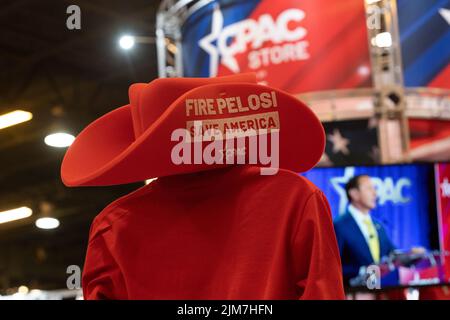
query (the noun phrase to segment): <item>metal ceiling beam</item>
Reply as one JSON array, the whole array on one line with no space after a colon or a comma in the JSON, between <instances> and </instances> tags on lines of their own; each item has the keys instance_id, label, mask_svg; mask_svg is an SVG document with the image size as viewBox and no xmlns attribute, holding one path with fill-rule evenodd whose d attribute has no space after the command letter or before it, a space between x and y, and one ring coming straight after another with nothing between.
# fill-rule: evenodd
<instances>
[{"instance_id":1,"label":"metal ceiling beam","mask_svg":"<svg viewBox=\"0 0 450 320\"><path fill-rule=\"evenodd\" d=\"M106 33L107 34L110 30L110 26L106 26L108 27L101 28L86 35L81 35L73 39L56 46L49 46L47 50L43 50L33 55L20 64L15 68L1 72L0 76L6 73L10 72L14 73L18 73L24 70L33 64L38 62L42 60L64 52L69 49L88 41L95 39ZM127 16L123 18L123 21L134 21L138 20L145 14L152 12L149 10L155 6L153 5L143 10L142 9Z\"/></svg>"},{"instance_id":2,"label":"metal ceiling beam","mask_svg":"<svg viewBox=\"0 0 450 320\"><path fill-rule=\"evenodd\" d=\"M18 10L25 5L31 1L29 0L21 0L23 1L16 0L9 5L0 9L0 18L7 16L14 12Z\"/></svg>"}]
</instances>

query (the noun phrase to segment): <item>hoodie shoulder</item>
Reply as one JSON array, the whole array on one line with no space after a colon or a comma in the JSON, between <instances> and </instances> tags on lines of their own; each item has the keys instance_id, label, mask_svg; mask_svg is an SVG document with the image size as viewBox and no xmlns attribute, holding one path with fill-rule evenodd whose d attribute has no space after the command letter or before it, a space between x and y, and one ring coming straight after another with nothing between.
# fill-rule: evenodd
<instances>
[{"instance_id":1,"label":"hoodie shoulder","mask_svg":"<svg viewBox=\"0 0 450 320\"><path fill-rule=\"evenodd\" d=\"M101 234L109 230L114 222L115 221L129 214L129 212L126 208L126 204L147 194L152 190L152 185L146 185L115 200L104 208L94 219L92 223L90 228L89 241L91 241Z\"/></svg>"}]
</instances>

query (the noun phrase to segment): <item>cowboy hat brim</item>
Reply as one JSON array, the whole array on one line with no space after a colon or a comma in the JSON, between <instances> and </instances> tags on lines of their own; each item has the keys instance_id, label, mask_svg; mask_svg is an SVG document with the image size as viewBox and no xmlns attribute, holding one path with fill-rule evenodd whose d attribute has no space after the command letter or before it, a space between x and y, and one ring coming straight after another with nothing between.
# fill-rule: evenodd
<instances>
[{"instance_id":1,"label":"cowboy hat brim","mask_svg":"<svg viewBox=\"0 0 450 320\"><path fill-rule=\"evenodd\" d=\"M191 99L213 99L219 97L241 97L243 102L251 95L256 96L272 91L276 96L277 107L273 110L258 110L250 112L242 112L226 116L228 120L240 119L243 114L245 118L259 117L270 112L276 112L279 123L279 167L297 172L307 171L319 161L325 146L325 137L323 128L319 120L309 108L296 98L280 90L265 86L248 83L221 83L201 86L188 91L173 102L159 118L135 138L131 105L126 105L110 112L96 120L85 128L77 137L66 153L61 168L61 175L63 183L68 186L93 186L122 184L146 180L150 178L201 171L225 166L227 164L175 164L172 158L172 150L178 142L171 139L174 130L186 127L186 123L192 120L187 117L186 100ZM223 115L200 115L194 120L217 121L223 123ZM141 101L141 103L155 103L152 101Z\"/></svg>"}]
</instances>

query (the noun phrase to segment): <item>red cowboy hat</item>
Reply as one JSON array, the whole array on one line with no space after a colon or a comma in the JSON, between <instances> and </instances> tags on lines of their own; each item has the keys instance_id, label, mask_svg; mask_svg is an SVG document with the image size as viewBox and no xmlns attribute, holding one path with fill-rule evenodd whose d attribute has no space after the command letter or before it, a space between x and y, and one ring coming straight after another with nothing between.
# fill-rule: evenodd
<instances>
[{"instance_id":1,"label":"red cowboy hat","mask_svg":"<svg viewBox=\"0 0 450 320\"><path fill-rule=\"evenodd\" d=\"M250 161L252 148L249 144L250 134L243 148L231 148L217 149L210 154L224 161L189 160L193 156L184 147L196 144L194 140L210 129L218 146L226 140L226 129L242 132L257 132L256 136L268 138L266 154L277 152L279 167L298 172L307 171L318 162L324 150L325 142L324 130L320 122L311 110L296 98L280 90L257 84L253 73L206 79L200 78L169 78L157 79L147 84L141 83L131 85L129 89L130 103L114 110L99 118L89 125L80 133L66 153L61 168L62 181L68 186L92 186L121 184L141 181L151 178L200 171L230 165L228 151L235 151L231 158L238 157L239 151L243 152L246 161ZM270 166L266 160L261 159L256 152L251 163L264 167ZM212 149L211 138L200 142L201 148L193 151ZM263 140L259 140L256 146L262 146Z\"/></svg>"}]
</instances>

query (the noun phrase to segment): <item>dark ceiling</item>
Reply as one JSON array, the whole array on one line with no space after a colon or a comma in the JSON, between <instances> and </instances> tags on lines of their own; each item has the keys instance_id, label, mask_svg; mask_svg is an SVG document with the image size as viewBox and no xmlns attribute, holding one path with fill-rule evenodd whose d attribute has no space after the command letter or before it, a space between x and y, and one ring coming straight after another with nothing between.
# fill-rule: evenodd
<instances>
[{"instance_id":1,"label":"dark ceiling","mask_svg":"<svg viewBox=\"0 0 450 320\"><path fill-rule=\"evenodd\" d=\"M148 82L158 76L155 44L140 44L128 52L119 49L117 42L119 36L124 33L153 37L155 33L155 19L159 1L143 0L95 0L66 1L60 0L1 0L0 9L0 114L19 109L33 112L33 120L0 131L0 211L27 205L33 209L33 217L0 225L0 294L20 285L41 289L61 289L65 287L67 266L74 264L82 266L88 237L89 227L92 220L106 205L118 197L142 185L138 184L116 187L86 188L67 188L61 183L59 169L65 150L45 146L44 138L48 133L64 130L77 135L83 127L104 113L127 103L128 86L135 82ZM60 219L61 225L58 229L46 231L38 229L33 225L36 218L45 212ZM66 29L67 6L77 4L81 10L81 30L70 30Z\"/></svg>"}]
</instances>

